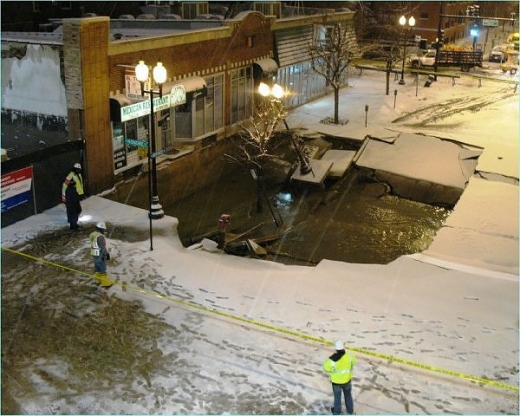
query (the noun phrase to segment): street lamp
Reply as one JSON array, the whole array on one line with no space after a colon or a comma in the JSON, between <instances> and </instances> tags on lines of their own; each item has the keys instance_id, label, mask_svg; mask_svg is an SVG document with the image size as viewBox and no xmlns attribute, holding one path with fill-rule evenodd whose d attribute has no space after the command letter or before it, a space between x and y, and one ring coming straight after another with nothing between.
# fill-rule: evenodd
<instances>
[{"instance_id":1,"label":"street lamp","mask_svg":"<svg viewBox=\"0 0 520 416\"><path fill-rule=\"evenodd\" d=\"M145 91L145 82L149 82L149 67L141 60L135 68L136 79L141 83L141 93L144 98L145 93L149 94L150 100L150 131L148 143L148 167L149 173L148 177L149 199L150 240L150 250L153 250L152 219L160 219L165 215L159 200L157 187L156 150L155 123L154 104L154 94L159 94L159 97L162 98L162 85L166 80L166 70L160 61L153 69L153 79L160 89L156 92L151 88Z\"/></svg>"},{"instance_id":2,"label":"street lamp","mask_svg":"<svg viewBox=\"0 0 520 416\"><path fill-rule=\"evenodd\" d=\"M400 86L405 84L404 77L404 73L406 54L406 47L407 35L408 31L406 30L407 31L403 31L403 61L402 63L401 78L399 82ZM402 15L399 20L399 24L402 26L403 30L405 26L408 22L408 27L412 27L415 26L415 19L412 15L407 21L406 16Z\"/></svg>"},{"instance_id":3,"label":"street lamp","mask_svg":"<svg viewBox=\"0 0 520 416\"><path fill-rule=\"evenodd\" d=\"M271 104L278 106L283 106L281 100L285 95L286 93L283 87L278 84L275 84L271 87L265 83L261 82L258 88L258 92L264 97L271 97ZM300 174L305 175L312 172L312 168L309 163L306 156L302 154L301 149L294 140L292 133L291 132L290 137L291 141L299 160L300 164ZM286 120L284 117L283 121L285 126L288 131L290 130Z\"/></svg>"},{"instance_id":4,"label":"street lamp","mask_svg":"<svg viewBox=\"0 0 520 416\"><path fill-rule=\"evenodd\" d=\"M474 24L470 30L470 35L471 35L473 39L473 43L472 47L473 51L476 51L476 45L477 39L479 35L479 29L477 24Z\"/></svg>"}]
</instances>

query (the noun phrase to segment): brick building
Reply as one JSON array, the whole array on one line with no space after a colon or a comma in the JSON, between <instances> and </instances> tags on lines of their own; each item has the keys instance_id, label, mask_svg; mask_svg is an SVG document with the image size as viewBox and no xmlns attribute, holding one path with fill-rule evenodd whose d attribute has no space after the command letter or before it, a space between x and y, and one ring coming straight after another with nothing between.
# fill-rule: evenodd
<instances>
[{"instance_id":1,"label":"brick building","mask_svg":"<svg viewBox=\"0 0 520 416\"><path fill-rule=\"evenodd\" d=\"M327 93L325 79L310 70L310 58L307 48L325 24L339 23L349 28L354 46L353 11L329 13L326 22L322 14L292 16L286 19L251 10L238 13L233 19L111 19L105 16L63 19L58 29L51 33L4 32L2 38L2 73L9 81L2 84L2 124L34 118L46 120L57 115L47 113L46 99L58 108L60 122L68 128L68 140L84 142L83 160L89 193L98 193L114 186L118 175L147 161L147 149L140 145L151 137L149 96L142 97L140 84L135 79L135 65L141 60L152 67L160 60L167 71L167 79L162 87L163 97L154 94L155 147L161 154L156 161L183 159L236 133L238 123L248 118L254 105L256 87L261 80L276 81L292 91L287 106L297 106ZM17 79L20 74L41 71L44 60L54 71L49 77L58 84L58 97L52 97L53 93L38 95L40 101L38 109L31 107L30 95L34 88L35 78ZM176 102L171 92L180 90L185 92L185 99ZM27 69L19 71L20 64Z\"/></svg>"}]
</instances>

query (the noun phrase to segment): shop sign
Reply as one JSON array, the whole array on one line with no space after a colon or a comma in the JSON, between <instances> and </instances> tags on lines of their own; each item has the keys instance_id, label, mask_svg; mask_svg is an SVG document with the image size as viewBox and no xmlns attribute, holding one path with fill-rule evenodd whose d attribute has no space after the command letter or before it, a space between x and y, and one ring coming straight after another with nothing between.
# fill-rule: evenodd
<instances>
[{"instance_id":1,"label":"shop sign","mask_svg":"<svg viewBox=\"0 0 520 416\"><path fill-rule=\"evenodd\" d=\"M122 107L121 110L121 122L123 122L150 114L150 102L146 101L141 102Z\"/></svg>"},{"instance_id":2,"label":"shop sign","mask_svg":"<svg viewBox=\"0 0 520 416\"><path fill-rule=\"evenodd\" d=\"M115 170L119 169L126 166L126 155L124 147L123 149L117 150L114 153L114 166Z\"/></svg>"},{"instance_id":3,"label":"shop sign","mask_svg":"<svg viewBox=\"0 0 520 416\"><path fill-rule=\"evenodd\" d=\"M173 86L171 91L170 94L170 104L172 107L187 103L186 102L186 90L184 85L180 84Z\"/></svg>"},{"instance_id":4,"label":"shop sign","mask_svg":"<svg viewBox=\"0 0 520 416\"><path fill-rule=\"evenodd\" d=\"M170 107L170 97L169 95L165 95L162 97L158 97L154 98L153 102L154 104L154 112L166 109Z\"/></svg>"},{"instance_id":5,"label":"shop sign","mask_svg":"<svg viewBox=\"0 0 520 416\"><path fill-rule=\"evenodd\" d=\"M142 97L141 84L137 79L134 71L125 71L125 85L127 93L127 97L133 99L138 99ZM150 81L146 81L144 84L144 91L149 90Z\"/></svg>"},{"instance_id":6,"label":"shop sign","mask_svg":"<svg viewBox=\"0 0 520 416\"><path fill-rule=\"evenodd\" d=\"M150 114L150 101L148 100L128 105L121 108L121 122L123 122ZM170 95L166 95L162 97L157 97L153 99L154 108L154 112L166 109L171 106L170 101Z\"/></svg>"}]
</instances>

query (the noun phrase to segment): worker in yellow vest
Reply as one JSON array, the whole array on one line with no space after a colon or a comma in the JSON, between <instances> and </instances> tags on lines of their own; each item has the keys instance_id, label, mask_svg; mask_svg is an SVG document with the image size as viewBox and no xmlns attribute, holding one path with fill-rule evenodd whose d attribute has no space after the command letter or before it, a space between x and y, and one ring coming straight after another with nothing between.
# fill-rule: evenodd
<instances>
[{"instance_id":1,"label":"worker in yellow vest","mask_svg":"<svg viewBox=\"0 0 520 416\"><path fill-rule=\"evenodd\" d=\"M69 184L73 181L75 182L75 186L80 200L84 199L84 191L82 173L82 168L80 163L75 163L72 168L70 173L66 177L62 185L62 202L66 204L66 191Z\"/></svg>"},{"instance_id":2,"label":"worker in yellow vest","mask_svg":"<svg viewBox=\"0 0 520 416\"><path fill-rule=\"evenodd\" d=\"M325 360L323 367L326 372L330 375L330 380L332 384L334 399L334 405L331 409L333 415L339 415L341 411L341 397L342 391L344 396L347 414L354 414L354 407L351 388L351 383L353 367L356 362L356 358L353 354L346 352L342 341L335 341L335 353Z\"/></svg>"},{"instance_id":3,"label":"worker in yellow vest","mask_svg":"<svg viewBox=\"0 0 520 416\"><path fill-rule=\"evenodd\" d=\"M90 253L93 259L95 272L94 276L101 286L107 288L111 287L114 283L108 277L107 273L106 260L111 259L107 249L106 240L104 234L107 230L105 222L98 222L96 225L96 229L89 235L90 245Z\"/></svg>"}]
</instances>

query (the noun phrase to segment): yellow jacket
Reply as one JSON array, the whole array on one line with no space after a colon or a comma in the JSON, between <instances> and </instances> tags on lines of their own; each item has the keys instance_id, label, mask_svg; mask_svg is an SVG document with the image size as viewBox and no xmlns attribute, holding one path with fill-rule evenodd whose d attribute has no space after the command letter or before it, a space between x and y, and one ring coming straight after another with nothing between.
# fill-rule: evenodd
<instances>
[{"instance_id":1,"label":"yellow jacket","mask_svg":"<svg viewBox=\"0 0 520 416\"><path fill-rule=\"evenodd\" d=\"M81 200L84 195L83 180L81 173L77 173L73 171L71 171L67 176L62 186L62 202L66 203L66 195L65 197L67 187L72 180L75 182L75 187L80 198Z\"/></svg>"},{"instance_id":2,"label":"yellow jacket","mask_svg":"<svg viewBox=\"0 0 520 416\"><path fill-rule=\"evenodd\" d=\"M352 378L352 373L353 367L356 362L356 357L349 353L344 350L340 350L342 351L337 351L325 361L323 367L326 372L329 373L331 382L334 384L345 384L349 382Z\"/></svg>"}]
</instances>

